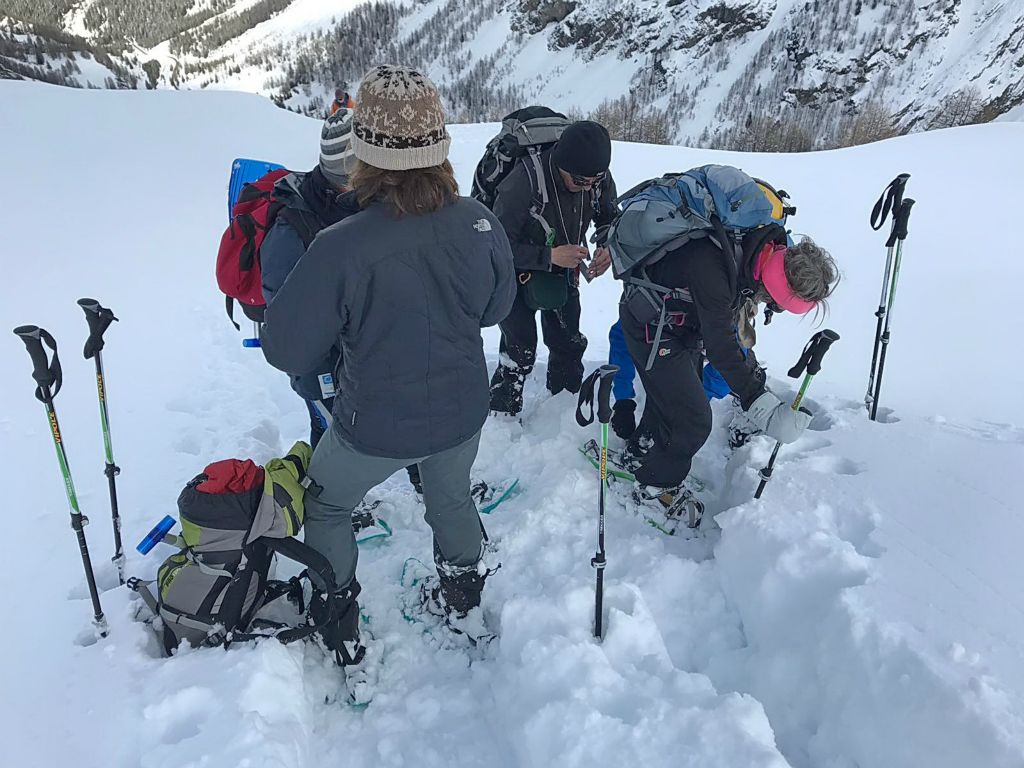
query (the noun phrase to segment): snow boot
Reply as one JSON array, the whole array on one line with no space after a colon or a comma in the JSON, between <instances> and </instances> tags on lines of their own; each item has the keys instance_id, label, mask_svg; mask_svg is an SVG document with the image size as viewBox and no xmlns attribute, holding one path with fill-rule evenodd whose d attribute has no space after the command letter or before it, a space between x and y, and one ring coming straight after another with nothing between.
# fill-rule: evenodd
<instances>
[{"instance_id":1,"label":"snow boot","mask_svg":"<svg viewBox=\"0 0 1024 768\"><path fill-rule=\"evenodd\" d=\"M419 501L422 501L423 497L423 487L418 464L409 464L406 468L409 480Z\"/></svg>"},{"instance_id":2,"label":"snow boot","mask_svg":"<svg viewBox=\"0 0 1024 768\"><path fill-rule=\"evenodd\" d=\"M494 414L503 414L514 417L519 415L523 407L523 392L526 377L516 369L501 363L496 369L490 384L490 398L489 409Z\"/></svg>"},{"instance_id":3,"label":"snow boot","mask_svg":"<svg viewBox=\"0 0 1024 768\"><path fill-rule=\"evenodd\" d=\"M615 435L624 440L629 441L635 432L637 427L635 415L636 407L636 401L632 399L624 399L615 401L613 408L613 412L610 423L613 431Z\"/></svg>"},{"instance_id":4,"label":"snow boot","mask_svg":"<svg viewBox=\"0 0 1024 768\"><path fill-rule=\"evenodd\" d=\"M361 591L359 584L354 578L349 586L333 594L333 612L329 607L326 594L315 588L309 604L309 615L321 638L325 647L334 654L335 662L344 669L349 703L354 706L366 706L371 699L376 682L376 669L368 657L367 648L361 642L359 629L360 613L356 599Z\"/></svg>"},{"instance_id":5,"label":"snow boot","mask_svg":"<svg viewBox=\"0 0 1024 768\"><path fill-rule=\"evenodd\" d=\"M494 638L494 633L487 628L480 607L481 595L486 579L496 571L500 565L492 569L487 568L482 558L476 564L465 566L456 566L444 561L435 547L435 566L438 574L428 576L421 581L419 597L421 605L426 612L439 619L455 634L464 636L474 645L485 645Z\"/></svg>"},{"instance_id":6,"label":"snow boot","mask_svg":"<svg viewBox=\"0 0 1024 768\"><path fill-rule=\"evenodd\" d=\"M669 535L674 535L681 523L692 529L697 529L703 516L704 506L684 480L680 485L669 488L651 486L637 483L634 487L632 496L647 521L654 527Z\"/></svg>"},{"instance_id":7,"label":"snow boot","mask_svg":"<svg viewBox=\"0 0 1024 768\"><path fill-rule=\"evenodd\" d=\"M549 358L546 376L546 386L551 395L557 395L563 391L567 391L573 394L578 394L582 386L584 370L583 362L574 359L553 361ZM569 339L570 345L579 350L581 356L587 345L587 338L581 334L577 334Z\"/></svg>"}]
</instances>

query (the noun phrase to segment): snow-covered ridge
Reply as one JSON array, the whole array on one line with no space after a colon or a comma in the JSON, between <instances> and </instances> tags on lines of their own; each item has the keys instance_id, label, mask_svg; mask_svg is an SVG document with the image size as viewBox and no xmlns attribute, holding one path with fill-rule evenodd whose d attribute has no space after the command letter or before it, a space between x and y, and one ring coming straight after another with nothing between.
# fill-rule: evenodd
<instances>
[{"instance_id":1,"label":"snow-covered ridge","mask_svg":"<svg viewBox=\"0 0 1024 768\"><path fill-rule=\"evenodd\" d=\"M484 660L434 648L399 616L397 577L405 556L429 559L430 537L406 482L398 477L371 492L385 502L396 537L360 557L364 602L387 653L380 691L365 713L323 703L338 690L337 674L311 649L266 644L160 658L125 589L114 588L92 364L80 356L85 327L74 299L91 294L117 311L104 354L126 544L133 544L172 507L182 484L215 458L277 456L306 431L304 410L282 377L238 343L211 275L215 246L225 221L225 188L231 158L254 155L303 169L316 161L320 125L240 93L84 92L26 83L0 83L0 145L9 149L0 205L11 221L0 248L11 290L0 305L0 328L39 322L59 341L66 381L57 406L112 629L106 641L91 643L88 602L42 407L32 396L29 359L13 334L0 335L8 407L0 421L0 461L9 471L7 534L0 541L0 612L12 618L0 662L4 760L24 768L227 764L271 767L624 764L710 768L1018 768L1024 760L1024 568L1018 555L1024 509L1015 486L1024 458L1024 371L1001 329L1015 328L1016 308L997 288L1024 280L1024 267L995 227L974 231L969 251L949 233L949 188L1012 190L1022 174L1024 126L1008 123L929 133L856 149L804 155L743 155L617 143L612 166L620 186L711 160L733 163L789 189L800 211L792 224L831 249L845 272L826 323L843 335L809 393L816 418L806 438L783 449L762 502L750 498L771 444L760 440L729 458L723 447L728 406L717 406L715 434L697 462L723 531L719 540L672 540L643 525L612 495L608 523L608 636L601 646L591 640L597 480L575 451L586 433L572 419L573 397L544 397L542 369L530 383L525 427L488 423L475 472L488 477L520 476L525 490L485 522L504 564L484 594L501 639ZM912 173L908 194L916 198L887 366L884 423L869 424L861 409L885 240L867 226L868 211L881 188L900 170ZM760 335L758 348L781 394L793 391L784 374L814 327L782 314ZM604 277L583 289L588 369L602 361L619 291ZM493 125L452 126L454 163L464 187ZM131 553L129 573L150 577L160 558ZM53 182L63 174L88 180L88 188ZM489 330L484 341L493 364L497 336Z\"/></svg>"},{"instance_id":2,"label":"snow-covered ridge","mask_svg":"<svg viewBox=\"0 0 1024 768\"><path fill-rule=\"evenodd\" d=\"M942 123L945 98L964 89L972 96L972 119L990 120L1024 102L1024 6L1004 0L896 0L682 0L666 3L661 0L446 0L324 3L319 0L222 0L219 15L159 45L132 54L137 67L148 59L160 63L160 82L165 85L238 89L265 94L295 109L319 113L338 80L356 83L369 62L389 58L421 66L446 87L451 106L469 118L495 117L503 110L534 101L587 111L604 101L629 94L668 111L678 139L693 144L735 145L749 118L782 118L821 145L835 141L849 118L868 109L888 112L902 130L919 130ZM320 47L314 38L367 23L387 26L375 34L342 35L335 44ZM67 27L81 35L82 14L66 16Z\"/></svg>"}]
</instances>

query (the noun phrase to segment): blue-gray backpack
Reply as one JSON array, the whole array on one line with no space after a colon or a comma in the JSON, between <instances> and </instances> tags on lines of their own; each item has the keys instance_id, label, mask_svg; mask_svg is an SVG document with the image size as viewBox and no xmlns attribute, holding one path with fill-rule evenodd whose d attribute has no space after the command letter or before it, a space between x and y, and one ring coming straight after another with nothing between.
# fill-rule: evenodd
<instances>
[{"instance_id":1,"label":"blue-gray backpack","mask_svg":"<svg viewBox=\"0 0 1024 768\"><path fill-rule=\"evenodd\" d=\"M744 237L751 231L773 224L781 225L797 210L787 203L788 195L734 167L721 165L706 165L678 174L670 174L641 183L618 198L621 210L609 229L607 238L614 276L624 282L623 302L629 304L638 317L649 317L656 330L647 368L651 367L658 351L667 319L666 301L671 299L688 302L692 299L687 289L662 287L650 279L647 269L666 255L697 239L708 238L717 245L724 255L734 296L744 254Z\"/></svg>"}]
</instances>

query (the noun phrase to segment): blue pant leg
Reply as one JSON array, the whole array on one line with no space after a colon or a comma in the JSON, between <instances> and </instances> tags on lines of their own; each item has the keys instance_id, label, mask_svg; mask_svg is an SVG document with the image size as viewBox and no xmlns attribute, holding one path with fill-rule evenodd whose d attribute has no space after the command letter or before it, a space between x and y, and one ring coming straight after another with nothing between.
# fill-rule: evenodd
<instances>
[{"instance_id":1,"label":"blue pant leg","mask_svg":"<svg viewBox=\"0 0 1024 768\"><path fill-rule=\"evenodd\" d=\"M634 382L636 375L636 368L628 350L620 321L618 321L609 329L609 341L610 345L609 358L609 363L620 367L613 380L613 393L616 401L635 398Z\"/></svg>"}]
</instances>

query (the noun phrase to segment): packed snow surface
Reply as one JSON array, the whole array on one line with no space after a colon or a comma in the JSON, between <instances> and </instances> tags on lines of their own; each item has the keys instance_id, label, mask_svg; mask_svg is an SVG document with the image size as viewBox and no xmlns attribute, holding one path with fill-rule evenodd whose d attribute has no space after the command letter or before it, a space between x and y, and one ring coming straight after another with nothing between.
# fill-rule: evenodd
<instances>
[{"instance_id":1,"label":"packed snow surface","mask_svg":"<svg viewBox=\"0 0 1024 768\"><path fill-rule=\"evenodd\" d=\"M591 638L597 479L575 448L597 432L576 427L571 395L546 396L542 373L529 383L524 423L488 422L474 473L491 480L519 477L524 490L485 520L503 566L488 582L484 603L500 638L482 655L440 648L401 616L399 575L406 556L430 560L430 537L411 489L400 475L374 490L396 532L391 541L362 551L359 576L383 665L378 693L365 712L334 703L341 677L312 646L267 643L161 657L129 591L116 586L92 363L80 355L86 327L75 299L91 295L116 311L104 356L129 573L151 578L168 547L141 558L131 548L173 506L182 485L213 459L278 456L308 431L304 408L285 382L228 325L213 277L213 256L224 221L229 162L236 156L272 159L302 170L316 162L319 125L251 96L218 92L97 92L0 82L0 146L6 148L0 243L7 289L0 307L0 329L33 322L50 329L60 344L65 383L56 404L112 631L104 640L91 635L89 602L42 406L32 396L29 359L13 334L0 335L5 410L0 419L0 461L7 471L6 535L0 541L0 612L7 618L0 657L2 763L21 768L59 766L525 766L628 765L718 768L1020 768L1024 761L1024 560L1019 555L1024 524L1018 484L1024 461L1024 367L1011 339L1019 318L1013 291L1024 279L1006 216L1024 173L1024 126L1010 122L912 136L866 147L809 155L741 155L618 143L612 168L622 191L643 178L708 162L731 162L790 191L800 211L791 224L834 252L845 274L825 323L842 335L808 394L815 418L805 438L781 450L774 478L760 501L751 496L772 444L762 437L730 457L724 442L731 406L716 403L716 430L695 464L722 530L704 537L665 537L631 514L615 492L609 495L606 639ZM904 253L879 424L867 421L862 406L884 258L884 235L868 227L868 211L886 182L902 171L913 174L906 193L917 200ZM783 315L761 331L758 349L778 392L791 397L796 384L784 375L816 325ZM588 369L603 361L619 288L608 276L582 288ZM492 126L453 126L453 158L464 189ZM484 341L493 366L498 333L488 330Z\"/></svg>"}]
</instances>

